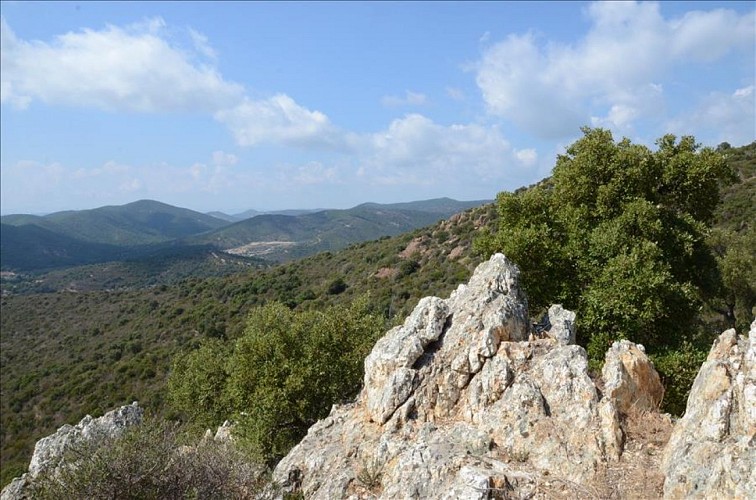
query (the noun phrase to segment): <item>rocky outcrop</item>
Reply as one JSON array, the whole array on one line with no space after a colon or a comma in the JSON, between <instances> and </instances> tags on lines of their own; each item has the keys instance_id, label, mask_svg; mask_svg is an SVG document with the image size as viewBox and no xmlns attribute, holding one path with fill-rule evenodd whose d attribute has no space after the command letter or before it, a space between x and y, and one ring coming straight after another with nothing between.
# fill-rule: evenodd
<instances>
[{"instance_id":1,"label":"rocky outcrop","mask_svg":"<svg viewBox=\"0 0 756 500\"><path fill-rule=\"evenodd\" d=\"M529 496L547 484L578 485L591 481L603 464L620 457L623 438L617 401L602 397L588 374L586 353L581 347L568 344L574 340L574 313L555 307L545 337L528 341L531 334L527 305L519 284L519 270L499 253L477 268L469 283L458 288L447 300L434 297L422 299L404 324L389 331L375 346L365 362L364 389L353 404L334 406L330 416L314 425L303 440L276 467L273 478L287 489L300 491L307 498L379 497L384 498L488 498L492 495Z\"/></svg>"},{"instance_id":2,"label":"rocky outcrop","mask_svg":"<svg viewBox=\"0 0 756 500\"><path fill-rule=\"evenodd\" d=\"M364 388L353 403L334 406L329 416L311 427L306 437L279 463L263 495L276 496L286 491L317 499L346 498L659 498L741 498L756 498L756 320L748 338L739 338L734 330L725 331L715 343L692 388L685 415L673 429L670 417L657 412L664 393L660 378L641 346L625 340L614 343L607 353L600 381L589 377L586 351L575 344L575 313L553 305L544 320L532 330L517 267L499 253L477 268L468 284L459 286L447 299L424 297L404 322L381 337L365 361ZM37 443L29 472L2 491L2 500L27 498L27 483L37 475L60 467L66 450L74 444L100 436L118 436L126 427L141 422L142 411L135 402L96 419L88 416L75 426L67 426ZM214 433L208 431L204 443L233 441L228 421ZM199 448L184 447L182 457Z\"/></svg>"},{"instance_id":3,"label":"rocky outcrop","mask_svg":"<svg viewBox=\"0 0 756 500\"><path fill-rule=\"evenodd\" d=\"M541 327L545 335L564 345L574 344L576 340L576 330L574 325L576 316L574 312L564 309L561 304L556 304L551 306L542 321Z\"/></svg>"},{"instance_id":4,"label":"rocky outcrop","mask_svg":"<svg viewBox=\"0 0 756 500\"><path fill-rule=\"evenodd\" d=\"M101 417L95 418L87 415L77 424L73 426L67 424L58 429L55 433L40 440L36 444L27 474L13 480L0 494L1 500L7 500L27 498L26 490L28 482L42 473L53 471L63 463L67 451L79 444L96 439L110 437L118 437L129 427L141 423L143 415L143 409L135 402L130 405L123 406L107 413Z\"/></svg>"},{"instance_id":5,"label":"rocky outcrop","mask_svg":"<svg viewBox=\"0 0 756 500\"><path fill-rule=\"evenodd\" d=\"M232 433L234 426L234 424L227 420L220 426L219 426L215 434L212 438L215 442L222 443L228 443L233 441Z\"/></svg>"},{"instance_id":6,"label":"rocky outcrop","mask_svg":"<svg viewBox=\"0 0 756 500\"><path fill-rule=\"evenodd\" d=\"M622 340L613 344L606 354L602 375L604 383L604 393L608 399L614 401L619 411L624 414L634 411L658 410L664 395L664 389L659 375L646 355L643 345L633 343L626 340Z\"/></svg>"},{"instance_id":7,"label":"rocky outcrop","mask_svg":"<svg viewBox=\"0 0 756 500\"><path fill-rule=\"evenodd\" d=\"M664 453L663 468L665 473L664 494L666 498L756 498L756 321L753 322L748 338L738 336L734 329L728 330L717 339L693 384L684 416L676 425Z\"/></svg>"}]
</instances>

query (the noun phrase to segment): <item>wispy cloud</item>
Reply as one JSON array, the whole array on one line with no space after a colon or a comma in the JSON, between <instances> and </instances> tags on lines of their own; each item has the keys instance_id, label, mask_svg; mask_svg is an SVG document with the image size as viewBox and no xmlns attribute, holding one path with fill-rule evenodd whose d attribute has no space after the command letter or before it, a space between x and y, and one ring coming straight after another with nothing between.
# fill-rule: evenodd
<instances>
[{"instance_id":1,"label":"wispy cloud","mask_svg":"<svg viewBox=\"0 0 756 500\"><path fill-rule=\"evenodd\" d=\"M215 151L212 155L212 161L214 165L221 166L232 166L238 163L239 160L237 156L231 153L227 153L222 151Z\"/></svg>"},{"instance_id":2,"label":"wispy cloud","mask_svg":"<svg viewBox=\"0 0 756 500\"><path fill-rule=\"evenodd\" d=\"M406 89L404 97L394 96L384 96L381 100L382 105L386 107L422 106L428 103L427 95L407 90Z\"/></svg>"},{"instance_id":3,"label":"wispy cloud","mask_svg":"<svg viewBox=\"0 0 756 500\"><path fill-rule=\"evenodd\" d=\"M282 182L292 182L298 185L310 185L333 184L341 183L338 168L333 165L327 166L321 162L317 161L312 161L298 167L282 169Z\"/></svg>"},{"instance_id":4,"label":"wispy cloud","mask_svg":"<svg viewBox=\"0 0 756 500\"><path fill-rule=\"evenodd\" d=\"M447 96L456 101L464 101L466 98L465 92L460 89L455 87L447 87L446 92Z\"/></svg>"},{"instance_id":5,"label":"wispy cloud","mask_svg":"<svg viewBox=\"0 0 756 500\"><path fill-rule=\"evenodd\" d=\"M674 132L681 130L698 130L714 138L718 143L728 141L735 145L746 144L756 139L756 101L754 93L754 84L749 86L737 89L731 93L717 92L709 93L698 106L694 107L691 111L669 120L666 124L667 131Z\"/></svg>"},{"instance_id":6,"label":"wispy cloud","mask_svg":"<svg viewBox=\"0 0 756 500\"><path fill-rule=\"evenodd\" d=\"M215 50L209 43L207 36L189 27L188 32L192 40L194 47L196 51L209 59L213 60L213 61L217 59L217 53Z\"/></svg>"}]
</instances>

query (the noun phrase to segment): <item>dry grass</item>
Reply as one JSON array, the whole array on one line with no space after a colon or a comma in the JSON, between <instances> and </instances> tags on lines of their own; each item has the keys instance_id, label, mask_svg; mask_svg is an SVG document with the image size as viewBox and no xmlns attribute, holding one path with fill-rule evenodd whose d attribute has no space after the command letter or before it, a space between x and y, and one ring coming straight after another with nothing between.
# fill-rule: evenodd
<instances>
[{"instance_id":1,"label":"dry grass","mask_svg":"<svg viewBox=\"0 0 756 500\"><path fill-rule=\"evenodd\" d=\"M663 497L664 475L660 469L663 450L670 437L673 425L669 416L655 411L631 410L628 415L624 415L621 422L625 438L624 450L619 461L610 463L598 474L597 489L601 491L600 498L615 499L654 499Z\"/></svg>"},{"instance_id":2,"label":"dry grass","mask_svg":"<svg viewBox=\"0 0 756 500\"><path fill-rule=\"evenodd\" d=\"M528 467L527 463L509 462L515 467L502 476L493 478L489 494L490 498L503 499L514 499L527 498L532 499L647 500L662 498L664 477L660 469L662 454L671 434L672 424L670 416L654 411L632 410L629 415L623 415L621 423L625 437L624 451L618 461L600 464L592 481L588 483L578 483L559 476L558 471L536 471Z\"/></svg>"}]
</instances>

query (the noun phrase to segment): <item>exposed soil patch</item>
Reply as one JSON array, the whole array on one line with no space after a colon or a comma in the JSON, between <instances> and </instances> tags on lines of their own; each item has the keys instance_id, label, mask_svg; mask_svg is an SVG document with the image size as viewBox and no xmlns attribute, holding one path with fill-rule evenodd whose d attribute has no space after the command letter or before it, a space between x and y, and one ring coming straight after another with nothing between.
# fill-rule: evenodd
<instances>
[{"instance_id":1,"label":"exposed soil patch","mask_svg":"<svg viewBox=\"0 0 756 500\"><path fill-rule=\"evenodd\" d=\"M374 275L374 277L381 279L393 278L398 274L398 270L394 268L388 267L381 267Z\"/></svg>"}]
</instances>

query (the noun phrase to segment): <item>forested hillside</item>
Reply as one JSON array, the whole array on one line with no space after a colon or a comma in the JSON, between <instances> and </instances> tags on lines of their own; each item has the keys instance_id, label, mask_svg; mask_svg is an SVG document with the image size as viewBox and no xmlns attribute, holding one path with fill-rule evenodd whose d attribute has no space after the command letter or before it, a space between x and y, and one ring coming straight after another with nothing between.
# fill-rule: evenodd
<instances>
[{"instance_id":1,"label":"forested hillside","mask_svg":"<svg viewBox=\"0 0 756 500\"><path fill-rule=\"evenodd\" d=\"M26 466L35 440L66 422L77 420L88 413L100 413L120 402L137 400L159 414L164 411L164 388L173 355L196 346L202 338L237 338L245 328L246 314L255 306L277 300L295 309L314 310L337 304L346 304L369 293L371 309L390 322L402 318L420 297L430 294L447 294L458 284L466 280L477 261L469 252L476 231L487 224L493 213L490 205L455 216L429 227L394 237L358 244L336 253L327 252L269 269L256 269L224 278L191 278L173 286L159 285L141 290L43 293L5 296L2 300L0 359L2 366L2 474L4 484Z\"/></svg>"},{"instance_id":2,"label":"forested hillside","mask_svg":"<svg viewBox=\"0 0 756 500\"><path fill-rule=\"evenodd\" d=\"M247 219L235 222L148 200L117 206L102 207L97 209L54 213L43 217L28 215L3 216L0 267L14 279L2 281L4 293L22 293L71 289L112 289L116 286L132 288L154 284L147 279L135 279L142 274L139 266L157 269L163 283L172 283L187 276L183 269L198 268L197 276L219 276L238 271L238 264L250 256L255 264L262 258L272 263L287 261L325 251L339 250L351 244L399 234L434 223L453 214L487 203L483 201L460 201L443 198L406 203L392 204L369 203L343 210L296 211L254 215ZM79 280L84 272L89 276L86 285L68 285ZM111 279L116 268L121 271L120 280ZM162 258L166 264L161 267L159 262Z\"/></svg>"},{"instance_id":3,"label":"forested hillside","mask_svg":"<svg viewBox=\"0 0 756 500\"><path fill-rule=\"evenodd\" d=\"M466 281L475 265L485 258L486 241L505 225L495 205L484 205L422 229L374 241L356 244L337 252L327 252L267 269L255 268L228 277L190 278L173 285L159 284L140 290L40 293L2 297L0 356L3 375L0 389L2 417L2 484L26 467L34 441L66 422L75 422L87 413L99 414L115 406L137 400L152 411L170 417L187 417L180 406L166 406L166 385L172 361L209 342L229 349L248 332L255 332L255 322L247 323L250 311L265 319L257 306L278 302L294 312L325 311L329 307L347 307L365 297L366 313L381 320L383 330L403 319L422 295L447 296L458 284ZM752 233L754 182L755 142L742 148L719 148L737 175L718 186L724 202L714 207L710 225L730 232L715 242L707 238L705 243L713 249L721 280L699 297L704 313L695 315L690 342L673 345L661 367L676 399L683 398L690 365L700 364L701 346L710 341L710 334L735 319L726 317L730 305L738 318L746 317L753 306L754 247L744 238ZM546 249L556 241L547 225L532 232L538 243L521 246L533 256L547 256ZM549 274L536 274L540 282L528 289L535 315L543 298L537 298L538 285L558 284ZM540 196L538 190L551 189L560 180L553 178L509 196ZM702 237L717 233L700 227ZM591 332L583 330L584 343Z\"/></svg>"}]
</instances>

